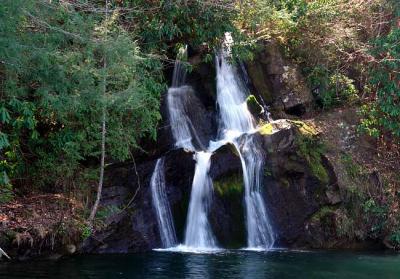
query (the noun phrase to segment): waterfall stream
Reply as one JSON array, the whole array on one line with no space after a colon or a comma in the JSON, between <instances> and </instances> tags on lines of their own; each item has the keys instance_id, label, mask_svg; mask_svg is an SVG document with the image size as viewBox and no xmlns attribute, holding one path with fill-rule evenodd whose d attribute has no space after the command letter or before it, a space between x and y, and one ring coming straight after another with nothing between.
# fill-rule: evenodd
<instances>
[{"instance_id":1,"label":"waterfall stream","mask_svg":"<svg viewBox=\"0 0 400 279\"><path fill-rule=\"evenodd\" d=\"M164 248L174 247L177 243L176 235L171 212L169 202L165 190L164 157L157 160L155 168L152 175L150 184L151 188L153 206L156 212L158 225L159 227L161 241Z\"/></svg>"},{"instance_id":2,"label":"waterfall stream","mask_svg":"<svg viewBox=\"0 0 400 279\"><path fill-rule=\"evenodd\" d=\"M226 51L221 51L216 57L217 87L217 102L219 109L219 124L218 137L216 141L210 140L207 148L202 145L190 118L190 108L193 104L194 92L190 86L185 85L186 72L178 58L175 64L172 86L168 91L168 102L169 120L176 147L195 152L194 157L196 161L195 172L193 180L185 232L184 245L177 246L174 250L196 252L217 250L217 243L208 219L209 208L212 201L213 189L212 181L209 174L212 153L221 146L231 142L235 146L239 154L242 166L245 189L245 211L247 234L247 249L268 249L274 246L274 233L267 212L261 190L264 165L264 156L262 148L250 136L257 131L254 119L248 109L246 101L247 93L245 87L238 76L235 66L228 62L230 53L228 47ZM180 52L181 57L187 53ZM169 217L159 213L160 216Z\"/></svg>"},{"instance_id":3,"label":"waterfall stream","mask_svg":"<svg viewBox=\"0 0 400 279\"><path fill-rule=\"evenodd\" d=\"M212 232L208 219L208 213L213 191L212 181L208 173L210 166L211 152L204 152L196 152L195 156L196 162L195 172L193 181L187 221L184 244L188 247L195 247L199 249L215 248L216 244L215 238Z\"/></svg>"},{"instance_id":4,"label":"waterfall stream","mask_svg":"<svg viewBox=\"0 0 400 279\"><path fill-rule=\"evenodd\" d=\"M227 52L221 52L217 57L217 98L220 109L221 118L220 129L225 137L232 135L240 135L233 138L232 142L235 146L240 156L242 165L245 188L245 198L247 237L248 249L267 249L272 247L274 242L274 233L270 222L262 195L260 186L263 173L264 159L262 148L255 143L252 138L246 135L256 132L252 115L247 108L246 100L245 87L243 86L234 66L226 61Z\"/></svg>"}]
</instances>

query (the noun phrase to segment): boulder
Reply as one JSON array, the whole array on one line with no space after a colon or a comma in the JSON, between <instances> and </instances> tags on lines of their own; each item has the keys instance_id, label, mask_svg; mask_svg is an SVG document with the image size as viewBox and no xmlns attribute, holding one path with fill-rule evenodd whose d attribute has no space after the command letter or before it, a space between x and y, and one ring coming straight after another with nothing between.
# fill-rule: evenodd
<instances>
[{"instance_id":1,"label":"boulder","mask_svg":"<svg viewBox=\"0 0 400 279\"><path fill-rule=\"evenodd\" d=\"M247 72L254 89L264 100L267 104L271 105L276 115L280 116L284 115L283 112L287 114L299 116L306 112L312 100L312 95L297 65L283 56L277 43L273 41L265 41L259 46L259 50L254 60L246 63Z\"/></svg>"}]
</instances>

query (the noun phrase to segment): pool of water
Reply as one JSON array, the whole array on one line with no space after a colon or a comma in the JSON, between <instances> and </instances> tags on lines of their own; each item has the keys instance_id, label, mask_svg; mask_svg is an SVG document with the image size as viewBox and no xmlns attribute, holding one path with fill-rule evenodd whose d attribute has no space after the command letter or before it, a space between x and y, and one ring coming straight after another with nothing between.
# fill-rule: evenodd
<instances>
[{"instance_id":1,"label":"pool of water","mask_svg":"<svg viewBox=\"0 0 400 279\"><path fill-rule=\"evenodd\" d=\"M268 252L240 251L224 251L211 254L200 254L158 251L142 254L108 255L85 255L54 261L35 261L19 263L0 263L0 278L14 279L19 278L66 278L70 279L91 278L101 279L122 278L239 278L377 278L400 278L400 254L386 253L327 252L277 250Z\"/></svg>"}]
</instances>

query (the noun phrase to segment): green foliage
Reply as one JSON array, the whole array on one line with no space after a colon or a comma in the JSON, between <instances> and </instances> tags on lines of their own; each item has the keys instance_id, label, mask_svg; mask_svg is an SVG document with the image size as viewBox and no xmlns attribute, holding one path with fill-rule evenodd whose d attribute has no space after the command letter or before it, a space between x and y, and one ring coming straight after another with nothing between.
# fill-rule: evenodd
<instances>
[{"instance_id":1,"label":"green foliage","mask_svg":"<svg viewBox=\"0 0 400 279\"><path fill-rule=\"evenodd\" d=\"M374 40L374 47L371 52L377 63L372 66L370 74L370 82L372 87L376 92L376 101L363 107L361 112L364 117L360 126L361 130L372 136L377 137L388 132L399 139L400 135L400 74L398 70L400 67L400 29L398 25L398 17L400 14L400 8L397 3L395 13L397 16L393 21L393 25L389 33Z\"/></svg>"},{"instance_id":2,"label":"green foliage","mask_svg":"<svg viewBox=\"0 0 400 279\"><path fill-rule=\"evenodd\" d=\"M311 220L315 222L320 221L326 217L326 216L330 215L335 212L336 208L337 207L329 206L324 206L320 208L319 211L318 211L312 215Z\"/></svg>"},{"instance_id":3,"label":"green foliage","mask_svg":"<svg viewBox=\"0 0 400 279\"><path fill-rule=\"evenodd\" d=\"M320 103L323 108L331 108L335 106L352 103L358 99L358 91L355 86L353 80L342 74L338 73L330 74L329 70L325 68L321 67L316 67L309 73L308 78L310 87L318 90L316 96L317 99Z\"/></svg>"},{"instance_id":4,"label":"green foliage","mask_svg":"<svg viewBox=\"0 0 400 279\"><path fill-rule=\"evenodd\" d=\"M341 160L344 166L347 173L350 177L354 179L358 179L362 177L363 175L363 170L361 166L353 161L352 157L348 154L344 154L341 156Z\"/></svg>"},{"instance_id":5,"label":"green foliage","mask_svg":"<svg viewBox=\"0 0 400 279\"><path fill-rule=\"evenodd\" d=\"M81 236L80 236L82 240L85 240L90 237L92 233L92 229L85 223L81 223L80 226L80 228Z\"/></svg>"},{"instance_id":6,"label":"green foliage","mask_svg":"<svg viewBox=\"0 0 400 279\"><path fill-rule=\"evenodd\" d=\"M92 15L76 10L73 5L64 5L58 2L51 3L30 0L24 2L23 9L17 8L23 5L21 1L5 0L0 10L1 25L0 55L3 60L1 71L3 82L1 90L0 111L1 130L0 139L1 159L0 172L8 175L11 183L15 184L17 176L28 180L34 186L42 186L74 184L87 168L92 168L96 166L87 162L98 160L100 146L101 108L106 107L107 117L107 155L109 159L124 160L128 158L131 149L138 147L138 141L144 137L155 138L157 123L160 118L159 109L159 95L165 88L162 79L162 67L161 62L142 53L137 44L125 30L118 24L119 14L115 11L106 22L102 15Z\"/></svg>"},{"instance_id":7,"label":"green foliage","mask_svg":"<svg viewBox=\"0 0 400 279\"><path fill-rule=\"evenodd\" d=\"M397 230L395 231L391 234L389 240L390 238L391 243L395 246L394 247L398 249L400 246L400 230Z\"/></svg>"},{"instance_id":8,"label":"green foliage","mask_svg":"<svg viewBox=\"0 0 400 279\"><path fill-rule=\"evenodd\" d=\"M97 217L100 221L104 221L109 217L120 212L121 212L121 208L118 208L120 207L114 205L110 205L110 206L103 207L99 209L96 215Z\"/></svg>"},{"instance_id":9,"label":"green foliage","mask_svg":"<svg viewBox=\"0 0 400 279\"><path fill-rule=\"evenodd\" d=\"M132 10L124 16L124 21L132 23L131 27L136 35L140 43L148 50L154 50L163 54L173 46L179 44L183 45L187 44L196 47L200 47L209 51L219 48L225 32L231 32L236 39L243 37L233 23L237 15L237 11L231 0L220 0L216 3L204 1L191 0L187 1L180 0L176 1L159 1L131 0L123 2L122 6Z\"/></svg>"}]
</instances>

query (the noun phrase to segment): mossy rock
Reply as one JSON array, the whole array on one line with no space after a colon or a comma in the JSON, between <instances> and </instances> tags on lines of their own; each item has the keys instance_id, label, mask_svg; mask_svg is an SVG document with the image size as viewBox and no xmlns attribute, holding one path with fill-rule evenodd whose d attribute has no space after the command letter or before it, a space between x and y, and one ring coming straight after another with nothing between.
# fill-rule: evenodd
<instances>
[{"instance_id":1,"label":"mossy rock","mask_svg":"<svg viewBox=\"0 0 400 279\"><path fill-rule=\"evenodd\" d=\"M300 133L305 136L317 136L319 133L319 131L314 127L313 126L302 121L294 120L286 120L290 123L297 127Z\"/></svg>"},{"instance_id":2,"label":"mossy rock","mask_svg":"<svg viewBox=\"0 0 400 279\"><path fill-rule=\"evenodd\" d=\"M259 128L258 132L262 135L269 135L273 134L274 130L274 128L272 124L270 123L268 123L263 125Z\"/></svg>"},{"instance_id":3,"label":"mossy rock","mask_svg":"<svg viewBox=\"0 0 400 279\"><path fill-rule=\"evenodd\" d=\"M323 183L327 184L329 181L329 175L322 161L322 157L325 152L325 148L324 144L317 139L308 135L299 135L296 139L297 151L298 155L304 158L308 163L311 169L311 173Z\"/></svg>"},{"instance_id":4,"label":"mossy rock","mask_svg":"<svg viewBox=\"0 0 400 279\"><path fill-rule=\"evenodd\" d=\"M254 115L260 115L264 111L262 106L259 103L254 95L249 95L246 100L247 106L249 111Z\"/></svg>"},{"instance_id":5,"label":"mossy rock","mask_svg":"<svg viewBox=\"0 0 400 279\"><path fill-rule=\"evenodd\" d=\"M222 197L229 196L238 195L242 195L242 194L244 190L243 180L241 176L237 174L233 174L235 175L228 176L213 182L214 188L215 190L218 195Z\"/></svg>"},{"instance_id":6,"label":"mossy rock","mask_svg":"<svg viewBox=\"0 0 400 279\"><path fill-rule=\"evenodd\" d=\"M214 228L216 228L215 233L220 244L224 247L235 249L246 245L246 230L244 216L245 211L243 203L244 191L244 182L241 174L237 173L231 173L233 174L228 174L218 179L213 183L215 192L216 200L213 202L218 202L219 205L214 208L214 210L218 208L223 209L224 214L218 213L220 214L215 215L216 211L211 217ZM230 224L228 228L220 225L226 222L228 218ZM219 220L222 216L225 220Z\"/></svg>"},{"instance_id":7,"label":"mossy rock","mask_svg":"<svg viewBox=\"0 0 400 279\"><path fill-rule=\"evenodd\" d=\"M334 213L336 211L337 207L335 206L323 206L315 213L311 216L311 221L316 222L320 222L327 216Z\"/></svg>"}]
</instances>

